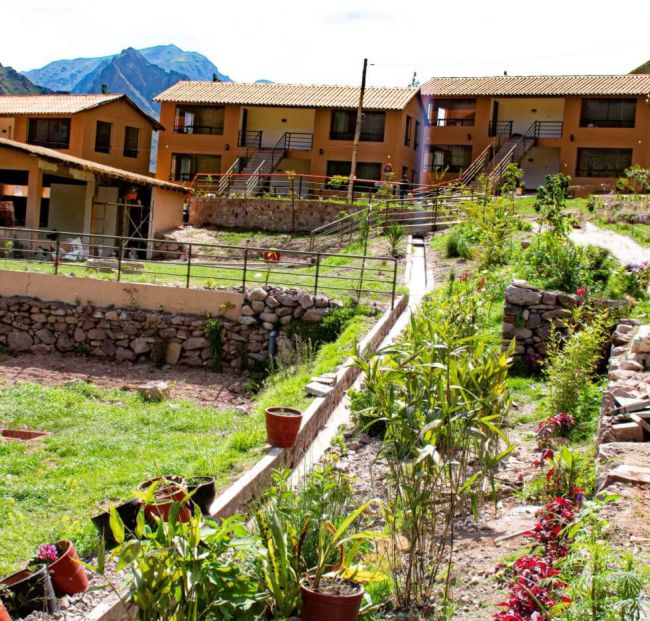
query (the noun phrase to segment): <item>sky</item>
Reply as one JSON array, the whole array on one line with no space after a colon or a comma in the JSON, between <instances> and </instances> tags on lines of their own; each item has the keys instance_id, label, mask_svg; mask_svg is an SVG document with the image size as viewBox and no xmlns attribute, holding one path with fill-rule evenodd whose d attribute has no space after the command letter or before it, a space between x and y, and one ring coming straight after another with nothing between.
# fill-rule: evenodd
<instances>
[{"instance_id":1,"label":"sky","mask_svg":"<svg viewBox=\"0 0 650 621\"><path fill-rule=\"evenodd\" d=\"M409 85L415 71L420 82L432 76L494 75L572 74L626 73L650 58L650 2L646 0L554 0L466 0L462 2L437 2L433 0L326 0L318 3L311 0L237 0L231 3L220 0L1 0L3 24L0 40L0 63L21 70L37 68L57 59L109 55L128 47L140 48L172 43L186 50L201 52L235 81L252 81L264 78L279 82L359 84L363 58L369 58L368 83L374 85Z\"/></svg>"}]
</instances>

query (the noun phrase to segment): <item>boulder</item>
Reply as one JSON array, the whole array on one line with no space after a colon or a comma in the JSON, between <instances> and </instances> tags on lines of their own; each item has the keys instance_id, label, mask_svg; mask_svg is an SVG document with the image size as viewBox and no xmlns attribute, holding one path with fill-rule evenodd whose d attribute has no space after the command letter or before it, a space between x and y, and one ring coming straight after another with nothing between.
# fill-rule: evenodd
<instances>
[{"instance_id":1,"label":"boulder","mask_svg":"<svg viewBox=\"0 0 650 621\"><path fill-rule=\"evenodd\" d=\"M650 353L650 325L644 325L639 327L637 332L632 339L631 350L634 353Z\"/></svg>"},{"instance_id":2,"label":"boulder","mask_svg":"<svg viewBox=\"0 0 650 621\"><path fill-rule=\"evenodd\" d=\"M135 361L136 357L135 353L130 349L123 347L117 347L115 354L115 358L117 362Z\"/></svg>"},{"instance_id":3,"label":"boulder","mask_svg":"<svg viewBox=\"0 0 650 621\"><path fill-rule=\"evenodd\" d=\"M150 347L145 338L140 337L133 340L131 344L131 349L138 355L146 353L150 351Z\"/></svg>"},{"instance_id":4,"label":"boulder","mask_svg":"<svg viewBox=\"0 0 650 621\"><path fill-rule=\"evenodd\" d=\"M55 335L51 331L46 328L44 328L36 332L36 335L40 340L43 344L51 345L55 343L56 339Z\"/></svg>"},{"instance_id":5,"label":"boulder","mask_svg":"<svg viewBox=\"0 0 650 621\"><path fill-rule=\"evenodd\" d=\"M519 286L512 284L506 288L506 299L509 304L520 306L530 306L541 303L542 293L538 290L532 288Z\"/></svg>"},{"instance_id":6,"label":"boulder","mask_svg":"<svg viewBox=\"0 0 650 621\"><path fill-rule=\"evenodd\" d=\"M26 332L18 330L12 330L7 337L7 342L10 352L22 352L30 350L33 345L33 338Z\"/></svg>"},{"instance_id":7,"label":"boulder","mask_svg":"<svg viewBox=\"0 0 650 621\"><path fill-rule=\"evenodd\" d=\"M266 290L262 288L257 288L248 293L247 297L251 302L256 301L263 301L267 298L268 294Z\"/></svg>"},{"instance_id":8,"label":"boulder","mask_svg":"<svg viewBox=\"0 0 650 621\"><path fill-rule=\"evenodd\" d=\"M182 346L184 350L189 351L203 349L210 346L208 342L204 337L191 337L184 342Z\"/></svg>"},{"instance_id":9,"label":"boulder","mask_svg":"<svg viewBox=\"0 0 650 621\"><path fill-rule=\"evenodd\" d=\"M138 387L138 391L146 400L159 402L169 397L171 391L168 383L164 381L152 381Z\"/></svg>"}]
</instances>

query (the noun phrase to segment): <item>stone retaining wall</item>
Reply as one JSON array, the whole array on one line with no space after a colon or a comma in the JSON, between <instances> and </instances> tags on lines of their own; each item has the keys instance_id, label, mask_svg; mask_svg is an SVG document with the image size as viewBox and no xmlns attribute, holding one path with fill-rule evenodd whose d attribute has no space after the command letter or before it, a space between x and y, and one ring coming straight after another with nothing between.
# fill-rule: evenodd
<instances>
[{"instance_id":1,"label":"stone retaining wall","mask_svg":"<svg viewBox=\"0 0 650 621\"><path fill-rule=\"evenodd\" d=\"M212 366L213 351L204 335L206 324L213 319L204 315L146 311L139 309L100 308L92 305L45 301L27 297L0 298L0 345L13 354L28 352L43 354L54 352L90 355L97 358L125 362L155 361L159 364L198 366ZM280 288L265 287L247 291L239 319L218 318L223 327L222 332L220 361L235 370L267 358L270 332L275 332L280 344L284 338L284 327L294 320L317 322L337 304L321 294L314 295Z\"/></svg>"},{"instance_id":2,"label":"stone retaining wall","mask_svg":"<svg viewBox=\"0 0 650 621\"><path fill-rule=\"evenodd\" d=\"M609 362L608 377L608 386L603 397L599 433L599 442L619 442L642 441L650 439L650 325L641 325L639 321L632 319L622 319L612 337L612 348ZM648 405L641 405L644 401Z\"/></svg>"},{"instance_id":3,"label":"stone retaining wall","mask_svg":"<svg viewBox=\"0 0 650 621\"><path fill-rule=\"evenodd\" d=\"M521 359L525 357L541 358L545 355L551 332L551 325L560 327L563 321L571 315L571 310L578 302L577 296L561 292L543 291L523 281L515 280L506 288L502 336L506 345L514 338L516 342L515 357Z\"/></svg>"},{"instance_id":4,"label":"stone retaining wall","mask_svg":"<svg viewBox=\"0 0 650 621\"><path fill-rule=\"evenodd\" d=\"M290 200L228 198L204 196L191 198L189 224L196 226L212 225L224 228L247 229L256 229L275 232L308 232L341 217L341 212L349 213L356 209L349 205L318 200L295 200L293 211Z\"/></svg>"}]
</instances>

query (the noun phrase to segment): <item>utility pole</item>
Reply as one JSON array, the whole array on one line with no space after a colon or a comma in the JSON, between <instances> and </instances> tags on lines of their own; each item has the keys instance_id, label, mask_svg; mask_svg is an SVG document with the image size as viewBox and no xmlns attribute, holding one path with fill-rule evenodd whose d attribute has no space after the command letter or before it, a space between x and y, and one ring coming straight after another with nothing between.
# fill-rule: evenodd
<instances>
[{"instance_id":1,"label":"utility pole","mask_svg":"<svg viewBox=\"0 0 650 621\"><path fill-rule=\"evenodd\" d=\"M352 201L357 164L357 160L361 131L363 111L363 105L366 83L366 76L368 61L367 57L363 63L362 77L359 101L357 113L356 123L352 154L350 175L347 196L347 200Z\"/></svg>"}]
</instances>

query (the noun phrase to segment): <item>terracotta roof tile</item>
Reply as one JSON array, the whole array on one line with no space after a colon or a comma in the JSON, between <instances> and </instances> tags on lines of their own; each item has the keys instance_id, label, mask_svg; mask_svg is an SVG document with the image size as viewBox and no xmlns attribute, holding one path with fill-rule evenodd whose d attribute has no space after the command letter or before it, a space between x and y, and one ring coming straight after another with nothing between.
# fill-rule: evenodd
<instances>
[{"instance_id":1,"label":"terracotta roof tile","mask_svg":"<svg viewBox=\"0 0 650 621\"><path fill-rule=\"evenodd\" d=\"M506 76L484 77L434 77L420 87L423 96L582 96L606 96L610 95L631 96L641 96L650 94L650 75L624 75L578 76Z\"/></svg>"},{"instance_id":2,"label":"terracotta roof tile","mask_svg":"<svg viewBox=\"0 0 650 621\"><path fill-rule=\"evenodd\" d=\"M357 108L360 88L351 86L274 84L181 81L155 97L153 101L205 104L300 107L309 108ZM379 110L402 110L417 93L419 89L406 87L367 87L364 99L364 108Z\"/></svg>"},{"instance_id":3,"label":"terracotta roof tile","mask_svg":"<svg viewBox=\"0 0 650 621\"><path fill-rule=\"evenodd\" d=\"M7 148L40 157L46 160L61 163L75 168L110 177L121 179L135 183L153 186L185 193L191 192L190 188L182 185L161 180L155 178L76 157L51 149L2 138L0 138L0 148Z\"/></svg>"}]
</instances>

